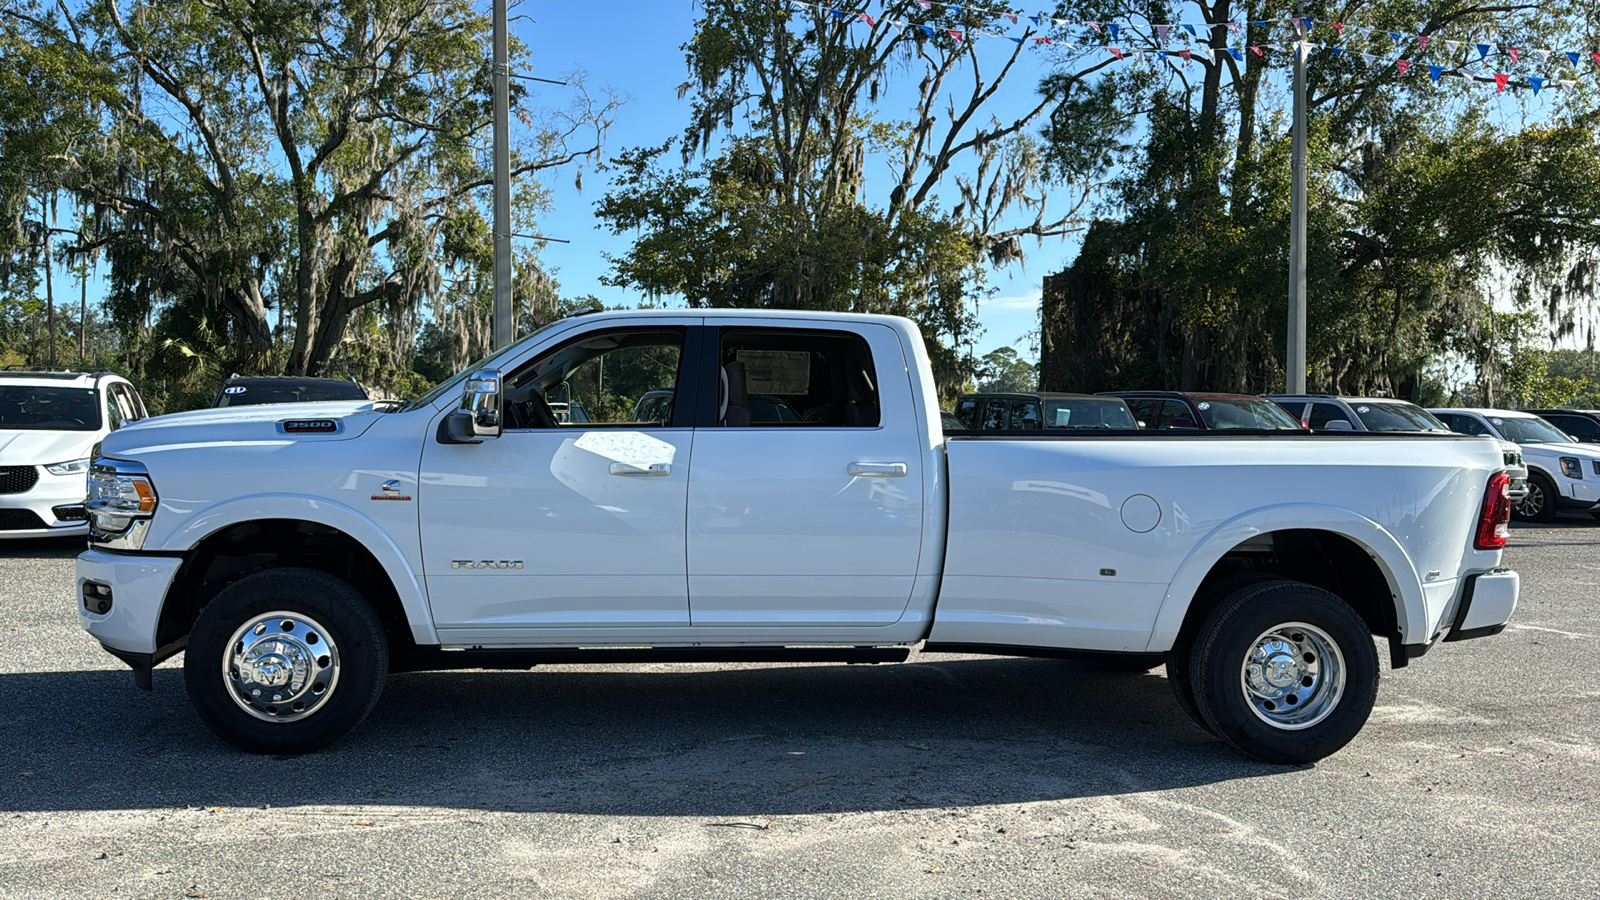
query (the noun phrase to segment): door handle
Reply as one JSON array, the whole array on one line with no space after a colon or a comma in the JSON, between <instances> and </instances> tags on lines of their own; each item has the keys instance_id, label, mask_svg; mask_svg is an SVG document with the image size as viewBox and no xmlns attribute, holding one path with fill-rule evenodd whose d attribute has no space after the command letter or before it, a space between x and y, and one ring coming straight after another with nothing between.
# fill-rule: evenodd
<instances>
[{"instance_id":1,"label":"door handle","mask_svg":"<svg viewBox=\"0 0 1600 900\"><path fill-rule=\"evenodd\" d=\"M613 462L609 465L609 474L619 476L666 476L670 474L671 468L669 463L640 464Z\"/></svg>"},{"instance_id":2,"label":"door handle","mask_svg":"<svg viewBox=\"0 0 1600 900\"><path fill-rule=\"evenodd\" d=\"M852 462L847 467L847 473L853 477L904 477L908 471L907 463L874 463Z\"/></svg>"}]
</instances>

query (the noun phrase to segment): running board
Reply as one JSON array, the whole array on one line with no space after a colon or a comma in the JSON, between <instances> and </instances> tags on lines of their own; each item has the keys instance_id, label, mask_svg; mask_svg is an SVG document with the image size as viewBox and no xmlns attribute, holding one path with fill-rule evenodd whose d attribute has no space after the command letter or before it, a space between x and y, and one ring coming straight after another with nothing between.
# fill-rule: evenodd
<instances>
[{"instance_id":1,"label":"running board","mask_svg":"<svg viewBox=\"0 0 1600 900\"><path fill-rule=\"evenodd\" d=\"M466 669L526 669L541 665L580 664L825 662L863 663L896 663L908 658L911 649L906 646L803 646L797 647L749 646L514 649L473 648L452 650L431 646L410 648L392 658L391 670L395 672Z\"/></svg>"}]
</instances>

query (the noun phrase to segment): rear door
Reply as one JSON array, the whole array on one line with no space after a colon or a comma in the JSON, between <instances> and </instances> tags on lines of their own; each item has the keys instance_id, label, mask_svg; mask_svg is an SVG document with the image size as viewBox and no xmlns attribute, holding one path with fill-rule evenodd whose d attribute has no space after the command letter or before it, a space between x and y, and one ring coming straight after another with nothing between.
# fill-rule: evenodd
<instances>
[{"instance_id":1,"label":"rear door","mask_svg":"<svg viewBox=\"0 0 1600 900\"><path fill-rule=\"evenodd\" d=\"M691 617L695 626L881 626L900 620L912 593L923 537L923 449L919 441L908 361L895 331L877 323L830 329L813 322L761 319L717 321L721 328L707 330L706 383L718 385L714 400L703 400L689 483L687 549ZM761 412L785 406L799 412L799 422Z\"/></svg>"}]
</instances>

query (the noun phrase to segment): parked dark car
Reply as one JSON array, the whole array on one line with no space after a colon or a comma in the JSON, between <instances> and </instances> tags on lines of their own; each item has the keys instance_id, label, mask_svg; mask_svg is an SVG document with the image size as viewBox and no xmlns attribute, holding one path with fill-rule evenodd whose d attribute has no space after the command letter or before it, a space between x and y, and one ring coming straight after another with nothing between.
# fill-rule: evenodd
<instances>
[{"instance_id":1,"label":"parked dark car","mask_svg":"<svg viewBox=\"0 0 1600 900\"><path fill-rule=\"evenodd\" d=\"M1115 429L1132 430L1138 427L1126 404L1114 398L1083 394L1051 392L982 392L960 395L954 413L965 428L979 430L1088 429Z\"/></svg>"},{"instance_id":2,"label":"parked dark car","mask_svg":"<svg viewBox=\"0 0 1600 900\"><path fill-rule=\"evenodd\" d=\"M295 376L242 376L234 375L223 382L212 404L214 408L249 405L370 399L368 392L359 384L352 380Z\"/></svg>"},{"instance_id":3,"label":"parked dark car","mask_svg":"<svg viewBox=\"0 0 1600 900\"><path fill-rule=\"evenodd\" d=\"M1269 400L1249 395L1166 391L1113 391L1098 395L1118 397L1125 401L1141 427L1159 430L1273 430L1306 431L1303 423Z\"/></svg>"},{"instance_id":4,"label":"parked dark car","mask_svg":"<svg viewBox=\"0 0 1600 900\"><path fill-rule=\"evenodd\" d=\"M1522 409L1521 411L1536 414L1581 443L1600 443L1600 411L1592 410L1560 409Z\"/></svg>"}]
</instances>

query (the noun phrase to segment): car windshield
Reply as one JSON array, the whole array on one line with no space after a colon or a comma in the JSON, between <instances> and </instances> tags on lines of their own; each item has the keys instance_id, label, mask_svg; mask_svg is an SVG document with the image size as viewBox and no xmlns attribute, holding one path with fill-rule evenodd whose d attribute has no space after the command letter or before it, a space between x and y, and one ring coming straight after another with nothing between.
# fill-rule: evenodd
<instances>
[{"instance_id":1,"label":"car windshield","mask_svg":"<svg viewBox=\"0 0 1600 900\"><path fill-rule=\"evenodd\" d=\"M100 428L101 418L95 389L89 388L72 388L31 384L0 385L0 430L79 431L93 432Z\"/></svg>"},{"instance_id":2,"label":"car windshield","mask_svg":"<svg viewBox=\"0 0 1600 900\"><path fill-rule=\"evenodd\" d=\"M1118 399L1075 398L1071 399L1045 399L1045 427L1050 429L1065 428L1135 429L1137 424L1125 403Z\"/></svg>"},{"instance_id":3,"label":"car windshield","mask_svg":"<svg viewBox=\"0 0 1600 900\"><path fill-rule=\"evenodd\" d=\"M558 325L567 324L567 318L562 318L544 326L464 368L417 399L410 400L395 410L413 410L425 405L431 405L453 390L459 390L461 385L470 374L485 368L497 368L508 358L527 346L530 339Z\"/></svg>"},{"instance_id":4,"label":"car windshield","mask_svg":"<svg viewBox=\"0 0 1600 900\"><path fill-rule=\"evenodd\" d=\"M1558 443L1576 443L1575 439L1540 418L1534 417L1510 417L1488 416L1489 420L1505 439L1521 444Z\"/></svg>"},{"instance_id":5,"label":"car windshield","mask_svg":"<svg viewBox=\"0 0 1600 900\"><path fill-rule=\"evenodd\" d=\"M366 392L358 385L352 382L316 382L310 383L288 381L279 383L236 384L224 387L215 407L325 401L354 400L367 400Z\"/></svg>"},{"instance_id":6,"label":"car windshield","mask_svg":"<svg viewBox=\"0 0 1600 900\"><path fill-rule=\"evenodd\" d=\"M1350 401L1351 405L1367 430L1373 432L1450 432L1446 426L1424 410L1409 403L1379 403Z\"/></svg>"},{"instance_id":7,"label":"car windshield","mask_svg":"<svg viewBox=\"0 0 1600 900\"><path fill-rule=\"evenodd\" d=\"M1281 430L1305 431L1302 424L1276 404L1266 399L1242 398L1201 398L1194 403L1208 427L1219 430L1240 429Z\"/></svg>"}]
</instances>

